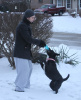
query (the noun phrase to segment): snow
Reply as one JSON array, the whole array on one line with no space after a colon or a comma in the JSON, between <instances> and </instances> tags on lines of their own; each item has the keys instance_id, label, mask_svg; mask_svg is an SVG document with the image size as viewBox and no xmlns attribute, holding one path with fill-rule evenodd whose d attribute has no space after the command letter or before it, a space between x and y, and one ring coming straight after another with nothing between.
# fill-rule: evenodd
<instances>
[{"instance_id":1,"label":"snow","mask_svg":"<svg viewBox=\"0 0 81 100\"><path fill-rule=\"evenodd\" d=\"M72 66L68 64L64 64L63 62L60 62L60 64L56 66L63 77L66 77L68 73L70 74L70 78L62 84L61 88L59 90L58 94L56 94L50 89L49 85L50 81L46 76L44 72L41 68L39 64L33 64L33 70L31 78L31 85L30 89L25 89L25 92L14 92L15 86L14 82L17 74L16 75L16 70L13 70L9 65L7 58L5 58L5 57L0 59L0 100L54 100L81 100L81 78L80 80L81 74L81 63L80 63L76 66ZM68 15L69 16L56 16L52 17L53 19L54 24L54 28L53 30L57 32L64 32L75 33L80 34L81 32L81 27L80 29L81 23L81 18L77 17L78 18L72 18L72 17ZM78 57L78 61L81 62L81 50L70 49L70 54L73 54L73 52L77 52ZM59 48L57 47L56 47L54 48Z\"/></svg>"},{"instance_id":2,"label":"snow","mask_svg":"<svg viewBox=\"0 0 81 100\"><path fill-rule=\"evenodd\" d=\"M52 17L53 21L53 26L52 30L55 32L61 32L72 33L76 33L81 34L81 27L80 29L81 23L81 19L78 15L76 18L73 18L71 15L70 17L67 13L65 14L63 15L65 16L59 16L61 17L57 16ZM58 19L58 20L57 21L57 19Z\"/></svg>"},{"instance_id":3,"label":"snow","mask_svg":"<svg viewBox=\"0 0 81 100\"><path fill-rule=\"evenodd\" d=\"M63 77L66 77L68 73L70 74L70 78L65 82L63 84L59 90L59 93L58 94L54 94L54 92L49 88L49 84L50 80L45 76L44 72L41 68L40 65L36 64L33 64L33 70L31 78L31 85L30 89L25 89L25 92L24 93L16 92L14 90L15 88L14 81L16 77L16 70L11 70L13 69L8 66L9 64L6 58L2 58L1 60L0 58L0 92L1 92L0 96L0 100L33 100L31 99L38 100L50 100L54 99L59 100L59 99L64 100L64 99L69 100L81 100L81 80L79 79L81 71L81 67L80 69L81 64L80 64L75 67L72 66L67 64L60 63L60 66L58 66L58 69ZM81 54L81 51L80 52Z\"/></svg>"}]
</instances>

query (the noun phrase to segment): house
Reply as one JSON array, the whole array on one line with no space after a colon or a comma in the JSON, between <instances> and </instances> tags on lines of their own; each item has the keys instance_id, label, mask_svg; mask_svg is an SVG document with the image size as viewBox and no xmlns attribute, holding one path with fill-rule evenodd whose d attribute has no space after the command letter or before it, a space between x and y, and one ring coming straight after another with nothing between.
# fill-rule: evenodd
<instances>
[{"instance_id":1,"label":"house","mask_svg":"<svg viewBox=\"0 0 81 100\"><path fill-rule=\"evenodd\" d=\"M27 9L30 8L30 1L28 0L0 0L0 11L6 12L4 11L17 12L23 12Z\"/></svg>"},{"instance_id":2,"label":"house","mask_svg":"<svg viewBox=\"0 0 81 100\"><path fill-rule=\"evenodd\" d=\"M0 0L0 4L1 4L1 0Z\"/></svg>"},{"instance_id":3,"label":"house","mask_svg":"<svg viewBox=\"0 0 81 100\"><path fill-rule=\"evenodd\" d=\"M45 4L53 4L53 0L31 0L31 8L34 9L38 8L42 5Z\"/></svg>"},{"instance_id":4,"label":"house","mask_svg":"<svg viewBox=\"0 0 81 100\"><path fill-rule=\"evenodd\" d=\"M27 2L25 4L29 2L30 2L31 8L34 9L39 8L41 5L46 4L56 4L57 7L64 6L65 6L67 10L72 10L70 9L75 10L79 12L80 9L81 11L81 0L0 0L0 4L4 1L8 2L6 1L8 1L14 4L15 2L19 4L18 10L19 8L20 10L19 6L20 7L20 3L23 2ZM21 5L24 6L22 4ZM18 11L20 11L19 9ZM16 5L15 4L15 6L16 6ZM27 6L28 6L28 5L27 4ZM25 8L25 9L26 9L27 8ZM23 8L24 8L24 7L23 7Z\"/></svg>"},{"instance_id":5,"label":"house","mask_svg":"<svg viewBox=\"0 0 81 100\"><path fill-rule=\"evenodd\" d=\"M78 10L77 11L81 10L81 0L31 0L31 7L32 9L39 8L41 5L46 4L53 3L51 4L56 4L57 7L64 6L65 6L67 10L72 10L70 9L74 10Z\"/></svg>"}]
</instances>

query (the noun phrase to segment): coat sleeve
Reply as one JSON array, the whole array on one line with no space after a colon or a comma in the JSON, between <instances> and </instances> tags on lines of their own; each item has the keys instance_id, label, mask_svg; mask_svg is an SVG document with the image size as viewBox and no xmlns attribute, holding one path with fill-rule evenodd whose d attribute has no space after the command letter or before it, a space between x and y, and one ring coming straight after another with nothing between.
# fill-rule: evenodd
<instances>
[{"instance_id":1,"label":"coat sleeve","mask_svg":"<svg viewBox=\"0 0 81 100\"><path fill-rule=\"evenodd\" d=\"M26 25L22 24L20 28L20 32L22 37L23 37L26 42L40 46L38 45L40 45L40 41L42 40L32 38L28 30L28 27Z\"/></svg>"}]
</instances>

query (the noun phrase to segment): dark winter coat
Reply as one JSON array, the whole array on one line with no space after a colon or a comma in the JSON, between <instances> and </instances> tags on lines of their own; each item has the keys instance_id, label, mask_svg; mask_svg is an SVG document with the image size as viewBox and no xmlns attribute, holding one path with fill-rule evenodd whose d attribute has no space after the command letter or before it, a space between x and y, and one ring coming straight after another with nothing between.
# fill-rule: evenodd
<instances>
[{"instance_id":1,"label":"dark winter coat","mask_svg":"<svg viewBox=\"0 0 81 100\"><path fill-rule=\"evenodd\" d=\"M31 54L31 44L34 44L39 46L40 42L40 40L32 38L32 34L30 24L30 22L24 17L22 21L22 22L19 23L16 29L16 36L15 43L14 52L13 56L16 57L20 58L27 59L31 60L32 55Z\"/></svg>"}]
</instances>

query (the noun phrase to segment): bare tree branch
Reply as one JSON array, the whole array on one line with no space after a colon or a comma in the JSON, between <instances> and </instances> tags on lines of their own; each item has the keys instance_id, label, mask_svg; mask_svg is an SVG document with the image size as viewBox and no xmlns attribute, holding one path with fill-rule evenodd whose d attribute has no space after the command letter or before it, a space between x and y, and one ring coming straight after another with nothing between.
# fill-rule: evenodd
<instances>
[{"instance_id":1,"label":"bare tree branch","mask_svg":"<svg viewBox=\"0 0 81 100\"><path fill-rule=\"evenodd\" d=\"M17 13L19 14L15 13L2 13L4 14L0 14L0 27L1 25L0 30L0 44L1 52L7 57L10 64L14 69L15 67L13 57L14 42L15 38L15 33L16 27L21 20L23 15L22 13ZM36 15L37 19L35 23L33 25L32 23L32 28L33 36L34 38L41 39L45 41L47 43L49 38L51 37L52 33L50 30L52 27L52 21L49 16L41 15ZM32 51L34 56L35 58L35 56L39 50L39 47L32 45Z\"/></svg>"}]
</instances>

